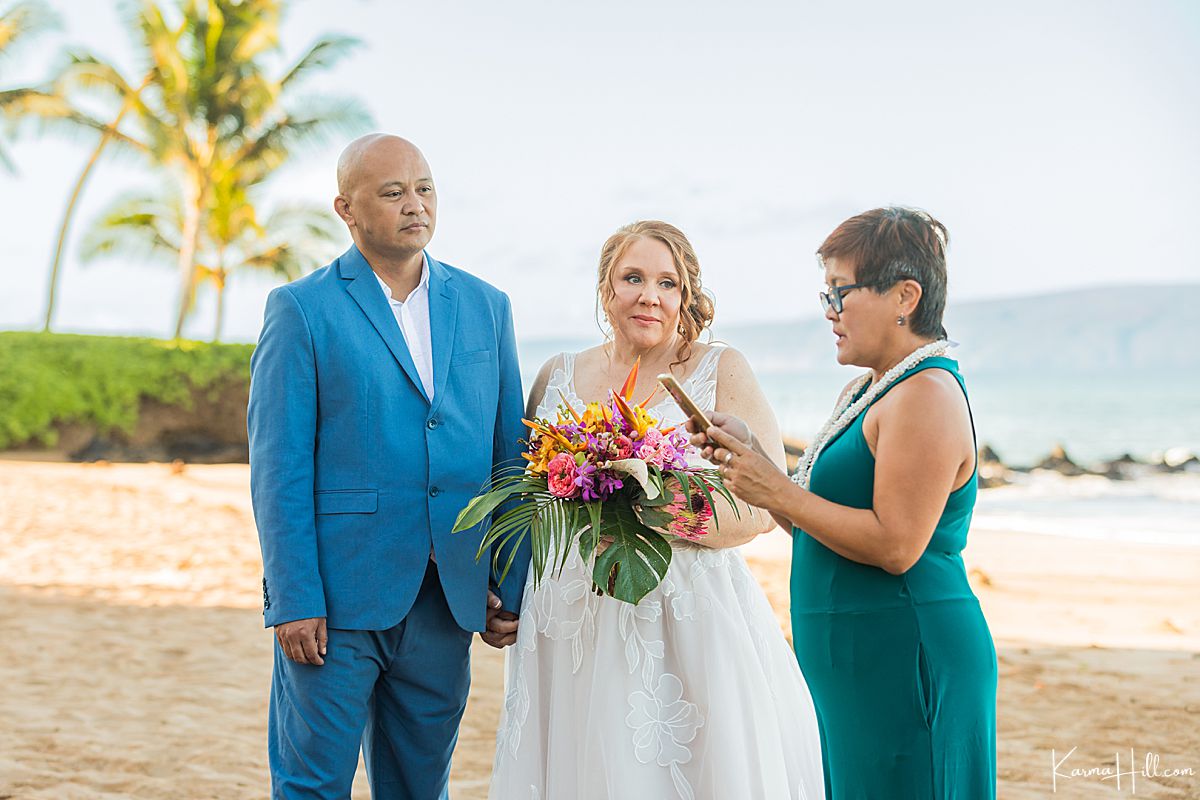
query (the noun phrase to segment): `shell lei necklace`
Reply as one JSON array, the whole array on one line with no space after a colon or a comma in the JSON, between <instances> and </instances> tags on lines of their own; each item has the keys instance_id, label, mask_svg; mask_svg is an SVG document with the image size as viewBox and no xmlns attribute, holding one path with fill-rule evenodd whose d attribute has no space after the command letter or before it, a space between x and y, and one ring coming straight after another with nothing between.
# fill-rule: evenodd
<instances>
[{"instance_id":1,"label":"shell lei necklace","mask_svg":"<svg viewBox=\"0 0 1200 800\"><path fill-rule=\"evenodd\" d=\"M812 443L806 450L792 478L793 482L807 490L809 486L813 465L825 446L844 429L888 387L894 383L899 377L925 359L943 355L954 345L948 340L942 339L922 346L911 353L890 369L857 401L851 402L854 397L870 379L870 373L865 374L855 381L846 391L830 417L815 436Z\"/></svg>"}]
</instances>

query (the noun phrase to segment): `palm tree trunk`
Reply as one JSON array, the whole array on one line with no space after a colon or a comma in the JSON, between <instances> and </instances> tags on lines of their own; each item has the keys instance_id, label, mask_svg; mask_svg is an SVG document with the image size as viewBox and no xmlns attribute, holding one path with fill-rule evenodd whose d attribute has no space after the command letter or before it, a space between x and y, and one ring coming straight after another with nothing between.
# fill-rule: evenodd
<instances>
[{"instance_id":1,"label":"palm tree trunk","mask_svg":"<svg viewBox=\"0 0 1200 800\"><path fill-rule=\"evenodd\" d=\"M198 157L190 165L185 175L184 204L184 216L178 266L178 277L180 281L180 299L174 339L181 339L184 325L192 310L197 285L196 264L196 255L199 245L202 218L208 201L209 183L209 173L218 138L216 127L209 125L205 142L195 142Z\"/></svg>"},{"instance_id":2,"label":"palm tree trunk","mask_svg":"<svg viewBox=\"0 0 1200 800\"><path fill-rule=\"evenodd\" d=\"M201 212L202 192L198 186L193 185L188 188L192 196L185 199L184 216L177 269L180 286L178 311L174 334L175 341L181 339L183 327L192 309L195 297L195 256L198 242Z\"/></svg>"},{"instance_id":3,"label":"palm tree trunk","mask_svg":"<svg viewBox=\"0 0 1200 800\"><path fill-rule=\"evenodd\" d=\"M215 274L217 295L216 316L214 331L212 342L219 344L222 332L224 316L227 273L223 265L224 261L224 255L222 251L218 256L217 265Z\"/></svg>"},{"instance_id":4,"label":"palm tree trunk","mask_svg":"<svg viewBox=\"0 0 1200 800\"><path fill-rule=\"evenodd\" d=\"M44 321L43 332L50 332L53 314L55 309L58 283L63 254L75 208L86 182L99 158L112 137L106 132L101 138L77 180L65 210L60 228L51 268L47 304ZM120 116L114 126L120 123Z\"/></svg>"},{"instance_id":5,"label":"palm tree trunk","mask_svg":"<svg viewBox=\"0 0 1200 800\"><path fill-rule=\"evenodd\" d=\"M67 205L60 227L54 256L51 267L49 287L43 332L50 332L56 301L57 290L63 254L75 208L86 182L103 151L107 146L132 106L131 100L126 100L114 120L102 135L78 179ZM138 95L149 83L151 76L148 74L137 91Z\"/></svg>"}]
</instances>

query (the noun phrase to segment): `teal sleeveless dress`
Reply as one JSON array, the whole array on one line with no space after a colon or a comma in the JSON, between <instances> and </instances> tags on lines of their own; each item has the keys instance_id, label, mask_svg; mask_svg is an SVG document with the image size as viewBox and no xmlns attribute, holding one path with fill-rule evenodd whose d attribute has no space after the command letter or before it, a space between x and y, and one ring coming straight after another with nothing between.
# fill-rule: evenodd
<instances>
[{"instance_id":1,"label":"teal sleeveless dress","mask_svg":"<svg viewBox=\"0 0 1200 800\"><path fill-rule=\"evenodd\" d=\"M992 637L968 581L961 556L977 494L977 471L964 485L951 493L931 540L916 565L900 576L843 558L797 528L794 532L791 590L792 631L796 654L816 705L821 736L827 797L836 800L906 800L910 798L996 798L996 718L997 663ZM872 508L875 462L862 432L864 411L824 448L811 471L810 491L832 502L855 508ZM948 370L967 393L955 361L937 356L920 362L880 395L919 371L935 368Z\"/></svg>"}]
</instances>

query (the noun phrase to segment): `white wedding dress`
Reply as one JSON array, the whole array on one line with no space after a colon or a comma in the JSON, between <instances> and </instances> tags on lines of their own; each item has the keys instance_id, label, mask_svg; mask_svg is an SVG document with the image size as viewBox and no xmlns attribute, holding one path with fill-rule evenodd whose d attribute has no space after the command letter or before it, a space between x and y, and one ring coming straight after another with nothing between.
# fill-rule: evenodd
<instances>
[{"instance_id":1,"label":"white wedding dress","mask_svg":"<svg viewBox=\"0 0 1200 800\"><path fill-rule=\"evenodd\" d=\"M495 800L629 800L677 798L715 800L817 800L824 797L820 742L814 707L801 671L763 592L737 549L711 549L677 540L665 581L635 606L593 593L590 570L574 547L560 576L546 575L535 590L532 571L525 586L517 641L507 652L506 690L489 797ZM562 395L578 410L584 409L572 385L575 354L560 355L536 415L553 419ZM684 387L703 409L713 409L716 393L716 367L722 348L713 347L702 356ZM667 395L652 411L668 423L681 424L684 415Z\"/></svg>"}]
</instances>

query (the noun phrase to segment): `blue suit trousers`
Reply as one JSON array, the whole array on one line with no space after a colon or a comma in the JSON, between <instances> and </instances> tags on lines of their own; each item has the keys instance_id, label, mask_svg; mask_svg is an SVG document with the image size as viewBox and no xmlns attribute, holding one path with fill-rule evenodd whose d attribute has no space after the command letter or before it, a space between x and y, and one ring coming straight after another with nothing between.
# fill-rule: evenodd
<instances>
[{"instance_id":1,"label":"blue suit trousers","mask_svg":"<svg viewBox=\"0 0 1200 800\"><path fill-rule=\"evenodd\" d=\"M374 800L436 800L448 798L450 763L469 689L471 632L461 628L452 616L439 580L436 563L430 562L413 608L397 626L381 631L330 629L324 666L302 665L288 659L276 640L270 710L269 760L272 777L272 798L279 800L344 800L350 796L361 744Z\"/></svg>"}]
</instances>

